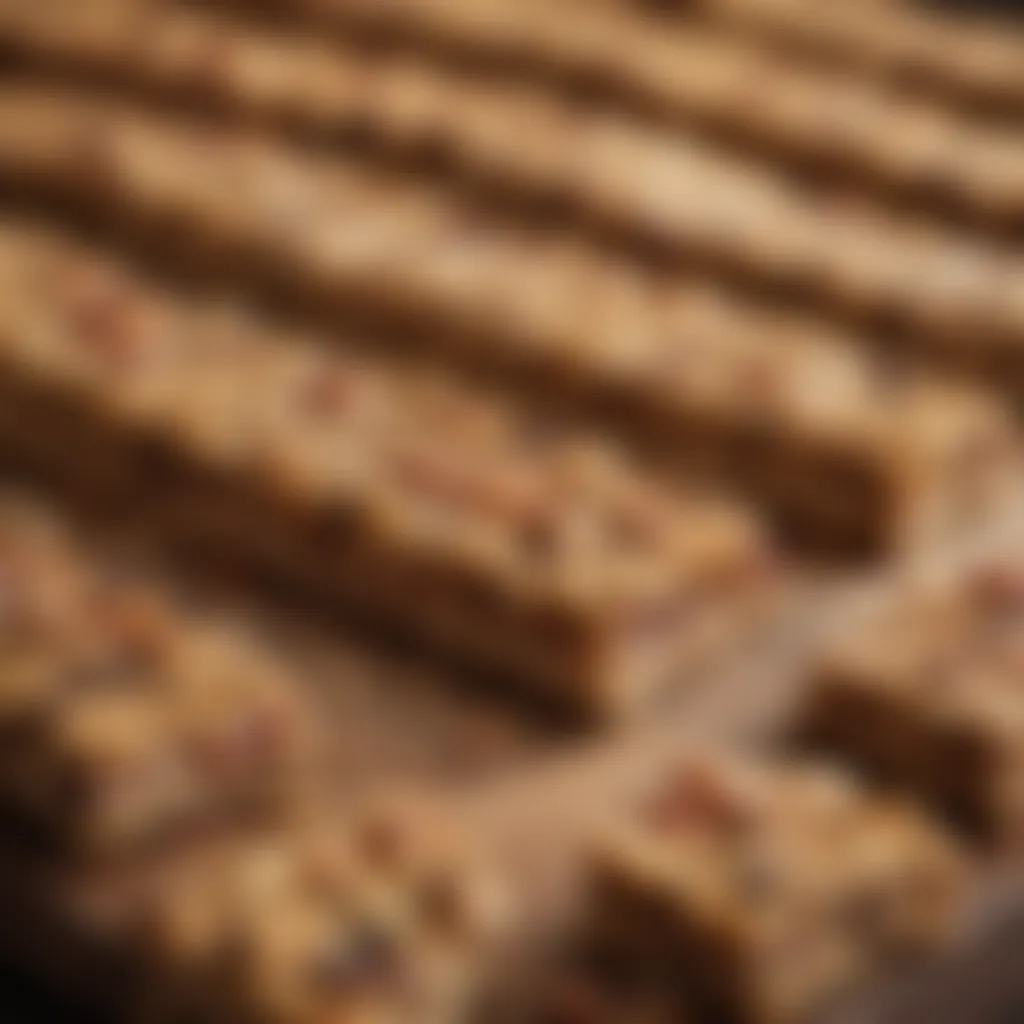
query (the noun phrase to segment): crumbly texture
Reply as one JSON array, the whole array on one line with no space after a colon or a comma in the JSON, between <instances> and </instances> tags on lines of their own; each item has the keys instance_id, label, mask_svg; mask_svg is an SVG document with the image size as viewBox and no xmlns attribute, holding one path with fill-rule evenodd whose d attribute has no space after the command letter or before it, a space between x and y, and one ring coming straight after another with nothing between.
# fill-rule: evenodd
<instances>
[{"instance_id":1,"label":"crumbly texture","mask_svg":"<svg viewBox=\"0 0 1024 1024\"><path fill-rule=\"evenodd\" d=\"M158 597L137 586L105 577L63 528L36 507L6 495L0 501L0 801L15 819L68 852L117 857L191 827L237 812L283 810L300 776L313 739L301 700L266 655L232 634L186 622Z\"/></svg>"},{"instance_id":2,"label":"crumbly texture","mask_svg":"<svg viewBox=\"0 0 1024 1024\"><path fill-rule=\"evenodd\" d=\"M66 471L72 438L90 437L104 484L138 489L167 515L176 507L190 524L386 618L517 676L576 712L610 716L642 706L661 686L677 683L695 661L741 633L774 588L776 572L758 523L740 508L664 486L620 456L613 446L479 395L440 376L387 364L272 328L236 308L186 301L147 283L129 268L43 234L0 232L0 293L14 305L0 344L13 435L50 438L48 457Z\"/></svg>"},{"instance_id":3,"label":"crumbly texture","mask_svg":"<svg viewBox=\"0 0 1024 1024\"><path fill-rule=\"evenodd\" d=\"M71 0L32 6L12 0L0 5L0 44L26 59L114 79L127 87L209 102L290 127L336 136L358 133L400 153L439 155L485 177L507 175L538 190L614 203L646 224L647 206L668 191L658 182L704 181L701 191L730 186L712 165L701 167L694 142L677 146L665 132L608 112L599 114L540 84L489 78L408 53L370 54L357 40L265 31L235 16L178 9L165 1L109 0L85 8ZM989 225L1024 221L1024 146L1012 133L957 117L938 104L906 100L864 78L788 61L767 49L691 24L680 30L618 15L611 6L587 10L587 39L568 39L559 20L575 26L571 13L517 5L514 16L537 35L531 53L576 74L602 72L614 90L642 113L673 122L680 118L752 142L780 157L954 208ZM736 222L748 222L762 208L749 188L737 188L732 197ZM638 196L635 181L650 182L655 196ZM602 35L620 42L614 51L603 44Z\"/></svg>"},{"instance_id":4,"label":"crumbly texture","mask_svg":"<svg viewBox=\"0 0 1024 1024\"><path fill-rule=\"evenodd\" d=\"M959 856L946 838L906 807L868 797L848 779L822 769L756 766L705 760L688 763L662 779L642 804L598 845L589 868L594 912L588 923L595 961L607 975L648 985L658 983L684 1006L730 1021L782 1023L801 1019L868 973L900 957L932 948L947 940L957 907L962 873Z\"/></svg>"},{"instance_id":5,"label":"crumbly texture","mask_svg":"<svg viewBox=\"0 0 1024 1024\"><path fill-rule=\"evenodd\" d=\"M1000 557L990 556L937 577L917 580L896 589L872 617L856 626L822 657L800 716L798 732L807 739L849 759L935 805L981 838L1016 844L1024 833L1024 767L1019 750L1020 727L1024 720L1024 695L1019 684L1024 655L1020 626L1024 618L1024 559L1010 550Z\"/></svg>"},{"instance_id":6,"label":"crumbly texture","mask_svg":"<svg viewBox=\"0 0 1024 1024\"><path fill-rule=\"evenodd\" d=\"M167 881L136 915L131 931L144 971L154 979L140 1008L149 1020L237 1021L241 1024L323 1024L340 1020L361 1024L439 1024L464 1019L481 994L510 922L508 898L497 876L484 866L452 824L420 797L408 804L409 797L370 801L337 824L322 824L250 841L189 866Z\"/></svg>"},{"instance_id":7,"label":"crumbly texture","mask_svg":"<svg viewBox=\"0 0 1024 1024\"><path fill-rule=\"evenodd\" d=\"M250 274L321 313L370 316L393 328L392 335L548 401L612 418L671 465L706 466L766 498L801 529L840 544L877 552L935 540L985 519L1012 479L1012 431L1000 411L975 394L902 374L814 321L795 320L684 275L645 275L633 263L560 232L543 236L502 216L469 207L448 191L369 171L359 164L304 159L257 136L215 134L99 100L13 87L0 92L0 169L101 212L132 232L150 233L160 252L197 264L212 260L218 272ZM917 288L929 273L908 272L908 257L892 240L851 247L830 233L839 230L829 221L828 253L855 253L873 282ZM977 253L987 269L976 277L972 260L955 262L974 285L994 293L969 297L970 316L1001 318L1016 293L986 253ZM926 304L944 329L964 321L945 306L967 294L943 284L941 302ZM786 235L745 215L729 220L756 239L780 239ZM1003 336L979 323L969 336L972 354L986 349L983 339ZM660 191L693 210L688 188ZM191 173L198 160L210 169L202 179ZM652 222L671 223L672 215L659 210ZM736 191L729 183L727 209L735 209ZM890 253L899 265L898 275L885 266ZM589 167L607 166L604 158L583 161ZM914 246L929 259L940 250ZM735 181L715 171L712 180Z\"/></svg>"}]
</instances>

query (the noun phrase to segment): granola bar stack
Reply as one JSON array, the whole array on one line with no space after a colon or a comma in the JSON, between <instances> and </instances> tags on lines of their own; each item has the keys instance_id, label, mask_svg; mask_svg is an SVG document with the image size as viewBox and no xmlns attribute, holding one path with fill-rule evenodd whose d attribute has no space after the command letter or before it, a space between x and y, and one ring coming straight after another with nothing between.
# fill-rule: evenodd
<instances>
[{"instance_id":1,"label":"granola bar stack","mask_svg":"<svg viewBox=\"0 0 1024 1024\"><path fill-rule=\"evenodd\" d=\"M471 208L451 194L357 165L304 159L252 135L218 136L172 119L143 117L123 104L16 86L0 97L0 169L34 193L80 208L158 249L163 257L264 284L290 302L336 322L340 311L365 319L441 362L481 369L533 394L555 387L549 402L563 406L575 399L601 419L624 419L644 450L672 460L710 464L710 475L754 487L813 533L833 534L832 542L877 553L925 542L990 513L1017 463L1014 433L985 399L910 371L908 380L827 327L733 296L690 276L643 274L622 257L584 245L571 234L546 232ZM89 155L83 168L80 150L82 123L89 124ZM212 177L199 180L190 171L202 159ZM849 501L829 503L832 482ZM979 313L998 317L1000 310L987 304Z\"/></svg>"},{"instance_id":2,"label":"granola bar stack","mask_svg":"<svg viewBox=\"0 0 1024 1024\"><path fill-rule=\"evenodd\" d=\"M81 468L145 508L155 503L187 528L223 541L390 620L433 635L447 645L547 691L556 703L599 718L628 713L726 636L735 638L777 584L778 572L757 522L737 507L665 487L592 437L477 396L440 378L391 366L273 327L223 303L189 304L119 262L99 263L82 247L55 236L12 228L0 242L12 328L0 342L12 436L27 417L46 425L33 440L44 461L69 474ZM106 455L100 467L67 465L76 437Z\"/></svg>"},{"instance_id":3,"label":"granola bar stack","mask_svg":"<svg viewBox=\"0 0 1024 1024\"><path fill-rule=\"evenodd\" d=\"M845 5L788 0L0 0L0 487L28 477L48 498L0 493L0 819L0 892L44 938L24 958L45 969L59 958L47 930L76 938L66 953L128 1020L254 1024L456 1024L723 1021L796 1024L895 960L943 949L958 929L971 870L961 828L1012 848L1024 817L1018 671L1019 557L958 559L1003 526L1024 495L1018 415L1024 386L1024 36L891 0ZM238 599L270 620L263 581L279 600L436 665L446 708L505 704L539 736L557 711L559 758L453 784L410 778L397 808L370 781L334 786L361 753L337 749L380 714L430 733L399 684L332 711L285 649L169 598L159 563L126 577L77 517L86 508L132 524L153 548L193 564L211 552L246 572ZM819 628L870 576L889 595L875 620L844 623L845 640L819 655ZM569 898L556 912L537 880L556 849L569 851ZM774 702L758 753L734 749L747 707ZM797 675L798 754L776 741ZM584 782L554 823L561 778ZM652 768L644 786L625 786L630 761ZM696 735L713 751L701 760L682 756ZM508 820L485 826L488 793ZM486 743L465 724L457 742Z\"/></svg>"}]
</instances>

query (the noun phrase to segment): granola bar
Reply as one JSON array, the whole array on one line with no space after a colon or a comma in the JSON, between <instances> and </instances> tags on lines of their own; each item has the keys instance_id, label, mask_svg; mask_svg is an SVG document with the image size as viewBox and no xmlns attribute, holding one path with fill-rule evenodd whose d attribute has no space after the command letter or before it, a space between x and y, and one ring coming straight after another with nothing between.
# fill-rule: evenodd
<instances>
[{"instance_id":1,"label":"granola bar","mask_svg":"<svg viewBox=\"0 0 1024 1024\"><path fill-rule=\"evenodd\" d=\"M103 575L57 522L7 494L0 507L0 804L8 815L62 848L90 854L117 854L221 815L284 807L308 757L311 732L300 699L266 657L226 631L191 624L147 590Z\"/></svg>"},{"instance_id":2,"label":"granola bar","mask_svg":"<svg viewBox=\"0 0 1024 1024\"><path fill-rule=\"evenodd\" d=\"M901 88L951 99L972 111L1014 118L1024 115L1024 42L1012 28L983 23L981 18L922 11L914 3L874 4L866 15L861 5L810 3L799 0L702 0L702 9L720 22L755 34L760 41L773 40L786 50L808 55L833 64L839 62L884 79Z\"/></svg>"},{"instance_id":3,"label":"granola bar","mask_svg":"<svg viewBox=\"0 0 1024 1024\"><path fill-rule=\"evenodd\" d=\"M496 212L490 215L451 190L396 175L374 174L360 162L305 158L254 134L227 134L169 117L149 117L128 104L15 82L0 90L0 180L31 193L81 205L135 232L157 234L161 252L185 249L190 263L201 257L235 269L260 273L323 303L329 295L350 306L356 297L380 310L373 293L387 287L386 306L393 314L411 307L418 324L445 291L444 310L452 309L452 291L467 299L486 287L489 320L507 304L534 323L559 316L558 304L585 290L586 307L632 264L604 248L585 247L553 228L545 236ZM1019 390L1024 314L1024 264L1012 251L877 208L806 196L791 182L694 146L650 146L640 174L633 147L623 157L615 132L573 150L591 216L665 250L774 287L795 290L857 319L883 325L893 345L903 341ZM449 318L480 328L479 310ZM194 175L197 160L209 167L207 176ZM514 284L528 295L506 295ZM669 276L668 291L684 283Z\"/></svg>"},{"instance_id":4,"label":"granola bar","mask_svg":"<svg viewBox=\"0 0 1024 1024\"><path fill-rule=\"evenodd\" d=\"M43 232L12 228L0 243L5 319L0 346L8 444L35 451L62 473L98 473L166 516L175 511L201 529L334 595L531 683L572 710L607 716L637 707L705 652L735 634L774 587L765 539L753 518L735 506L663 485L621 457L612 444L492 401L438 375L384 364L273 327L222 302L190 302L143 279L125 265ZM76 458L83 437L90 438L101 468Z\"/></svg>"},{"instance_id":5,"label":"granola bar","mask_svg":"<svg viewBox=\"0 0 1024 1024\"><path fill-rule=\"evenodd\" d=\"M950 938L959 907L964 872L958 852L942 834L905 806L866 797L849 779L820 768L770 767L705 760L690 762L672 772L596 847L590 870L592 955L606 974L651 983L656 980L684 1006L712 1019L778 1023L804 1019L823 1003L896 958L934 949Z\"/></svg>"},{"instance_id":6,"label":"granola bar","mask_svg":"<svg viewBox=\"0 0 1024 1024\"><path fill-rule=\"evenodd\" d=\"M1020 753L1024 706L1019 679L1024 651L1019 628L1024 612L1024 560L1011 551L1002 557L987 556L966 566L916 579L896 589L866 621L850 629L821 660L799 718L799 735L924 798L979 838L998 843L1018 843L1024 821L1024 773Z\"/></svg>"},{"instance_id":7,"label":"granola bar","mask_svg":"<svg viewBox=\"0 0 1024 1024\"><path fill-rule=\"evenodd\" d=\"M295 832L253 839L186 866L137 914L131 930L143 968L154 981L146 995L145 1020L237 1021L241 1024L311 1024L342 1019L367 1024L450 1024L467 1019L483 989L511 917L500 881L452 825L419 801L414 809L372 806L347 814L341 823L320 823Z\"/></svg>"},{"instance_id":8,"label":"granola bar","mask_svg":"<svg viewBox=\"0 0 1024 1024\"><path fill-rule=\"evenodd\" d=\"M356 41L330 43L314 36L276 33L222 16L176 8L161 0L111 0L85 8L73 0L31 6L11 0L0 6L0 47L35 64L73 70L130 87L204 102L327 138L369 140L399 154L444 161L472 175L509 179L503 184L578 195L589 204L602 183L658 174L659 152L685 170L687 150L671 136L607 111L602 115L542 85L487 76L418 55L369 53ZM1024 146L1014 133L973 124L925 102L903 101L862 78L804 70L760 50L691 28L673 33L625 21L627 37L607 73L643 112L701 126L760 145L773 153L954 208L989 224L1024 223ZM580 150L595 150L595 160L579 158ZM760 103L748 103L753 88Z\"/></svg>"},{"instance_id":9,"label":"granola bar","mask_svg":"<svg viewBox=\"0 0 1024 1024\"><path fill-rule=\"evenodd\" d=\"M574 403L620 421L650 449L674 460L704 461L771 500L789 520L848 547L880 552L940 536L973 519L985 518L1007 478L1011 433L997 411L972 395L889 372L886 360L855 353L849 336L724 292L693 275L651 276L630 262L559 233L539 234L532 228L469 206L448 193L349 166L299 160L257 139L215 137L184 125L141 120L117 106L15 89L0 97L0 167L34 188L48 188L151 240L161 253L256 279L322 314L369 317L406 342L564 406ZM979 328L958 350L973 361L985 350L1019 354ZM977 317L997 319L1013 296L1007 293ZM1001 367L1000 382L1015 389L1021 377Z\"/></svg>"}]
</instances>

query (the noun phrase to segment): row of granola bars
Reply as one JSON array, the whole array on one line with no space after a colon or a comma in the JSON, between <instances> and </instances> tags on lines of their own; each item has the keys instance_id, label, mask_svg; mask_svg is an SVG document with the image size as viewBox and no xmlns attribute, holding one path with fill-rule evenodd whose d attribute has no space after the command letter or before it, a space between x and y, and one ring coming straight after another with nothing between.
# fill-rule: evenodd
<instances>
[{"instance_id":1,"label":"row of granola bars","mask_svg":"<svg viewBox=\"0 0 1024 1024\"><path fill-rule=\"evenodd\" d=\"M130 1019L320 1024L333 1019L452 1022L470 1019L514 933L532 913L528 888L516 890L500 856L487 858L464 827L427 797L357 801L341 816L310 800L299 815L284 813L312 782L296 772L309 708L245 638L200 625L122 575L104 574L59 520L7 495L1 507L5 593L0 671L4 702L0 805L68 852L121 859L228 809L277 806L274 822L180 852L128 898L128 910L93 924L132 969L124 992ZM592 1020L633 991L657 993L666 1023L697 1014L750 1022L794 1022L881 967L949 942L963 908L966 858L942 830L896 799L870 794L846 775L823 767L770 764L721 756L670 760L580 840L583 904L573 927L569 973L537 988L536 1020ZM987 569L946 582L946 609L954 588L997 631L1020 602L1016 578ZM1006 793L1000 779L973 780Z\"/></svg>"},{"instance_id":2,"label":"row of granola bars","mask_svg":"<svg viewBox=\"0 0 1024 1024\"><path fill-rule=\"evenodd\" d=\"M583 850L588 913L582 926L587 961L613 966L618 985L659 991L670 1022L692 1007L751 1021L789 1021L894 956L943 942L954 914L961 870L950 844L908 810L867 797L848 781L814 769L790 771L724 764L671 771L657 792ZM12 727L0 788L20 817L80 848L113 852L228 806L278 792L298 736L263 665L229 647L227 663L115 581L103 592L76 582L83 570L35 520L11 513L4 576L11 599L3 676ZM489 907L456 912L455 939L447 900L460 897L466 875L453 884L451 854L433 862L425 897L417 867L381 873L379 839L351 862L348 845L365 841L345 828L339 838L283 837L267 847L243 841L212 866L189 862L182 888L160 889L119 941L142 958L146 1010L216 1019L321 1022L332 1012L360 1013L368 1020L455 1020L484 976L478 927L490 935ZM130 421L150 435L212 442L228 467L288 466L286 437L312 398L315 439L319 414L349 412L354 401L383 433L362 435L375 472L401 470L384 488L407 485L405 459L389 462L387 440L408 441L409 422L396 419L426 407L437 413L438 453L454 446L443 425L475 408L443 389L419 391L397 378L300 342L284 346L232 310L177 305L117 264L102 265L53 235L12 230L4 298L33 331L11 348L10 375L61 398L46 417L31 403L40 434L52 426L56 449L69 450L60 408L89 412L72 423L96 425L104 408L113 437ZM608 997L605 992L555 990L538 1012L564 1016ZM1012 577L999 576L980 585L1000 623L1015 599ZM316 452L338 455L334 438L310 447L288 482L301 487L318 479ZM1003 777L973 777L972 799L1003 799ZM413 489L394 491L393 513L418 501L422 475L413 473ZM492 420L494 455L509 458L503 421ZM455 474L458 497L486 498L472 479ZM211 382L210 405L175 402L177 394L200 398L199 379ZM295 382L298 406L271 397L283 380ZM248 375L236 355L256 344L263 348ZM557 433L541 438L549 455L567 442ZM744 558L752 553L744 527L737 535ZM957 637L953 620L942 619L941 636ZM859 643L882 656L892 643L865 644ZM369 480L343 475L338 489ZM825 720L850 722L843 710Z\"/></svg>"},{"instance_id":3,"label":"row of granola bars","mask_svg":"<svg viewBox=\"0 0 1024 1024\"><path fill-rule=\"evenodd\" d=\"M643 706L706 650L735 640L777 586L777 569L754 518L730 504L663 485L631 464L608 442L492 400L426 371L387 363L273 326L227 301L190 302L125 264L53 233L9 223L0 234L0 286L6 321L0 337L2 428L7 444L78 482L114 489L134 503L285 571L392 623L410 628L507 675L523 679L572 711L609 719ZM83 442L93 457L79 458Z\"/></svg>"},{"instance_id":4,"label":"row of granola bars","mask_svg":"<svg viewBox=\"0 0 1024 1024\"><path fill-rule=\"evenodd\" d=\"M65 0L38 6L9 1L0 7L0 47L36 67L84 73L116 86L185 98L300 129L321 139L359 141L372 140L401 153L465 164L472 172L519 173L537 188L573 190L576 178L597 172L607 180L623 175L661 193L692 164L699 175L699 144L634 119L529 79L486 74L405 50L379 52L352 38L328 42L317 36L285 33L222 14L183 9L165 0L109 0L87 6ZM816 171L833 171L962 213L990 227L1024 225L1024 146L1014 132L956 117L939 104L905 100L859 76L810 71L760 49L697 30L666 30L596 11L588 12L589 51L567 35L576 24L529 5L517 9L517 18L535 17L542 28L529 53L580 77L608 79L608 91L630 100L631 113L651 112L685 130L698 126L760 147ZM596 44L600 33L615 41L615 47Z\"/></svg>"},{"instance_id":5,"label":"row of granola bars","mask_svg":"<svg viewBox=\"0 0 1024 1024\"><path fill-rule=\"evenodd\" d=\"M889 360L864 353L843 333L736 296L687 273L658 276L561 231L543 232L436 190L350 164L300 159L258 137L218 135L179 121L152 119L114 103L15 86L0 94L0 175L30 191L77 206L170 259L257 282L320 316L356 316L386 327L407 346L459 366L484 371L501 383L561 407L576 406L618 423L669 462L710 463L716 476L743 483L805 528L849 547L883 552L954 531L997 503L1013 443L995 408L968 395L891 369ZM980 325L961 350L966 361L990 361L1004 370L999 380L1015 388L1020 375L1008 367L1018 348ZM1009 290L975 311L994 324L1015 296Z\"/></svg>"},{"instance_id":6,"label":"row of granola bars","mask_svg":"<svg viewBox=\"0 0 1024 1024\"><path fill-rule=\"evenodd\" d=\"M678 1020L684 1006L724 1007L740 1020L789 1020L895 954L933 946L946 936L961 873L951 847L907 810L885 807L832 776L723 765L673 771L649 807L629 812L585 850L587 956L616 964L623 986L655 987L667 1001L667 1020ZM107 855L161 837L219 810L278 797L304 744L286 707L295 696L246 651L204 642L115 579L99 589L51 529L12 509L8 524L3 679L10 724L0 787L12 810L52 838ZM495 882L482 879L484 905L479 909L450 853L431 861L423 882L418 853L393 871L386 863L395 839L364 841L360 825L284 834L267 845L241 840L212 865L187 859L181 887L159 888L117 940L138 957L146 1012L304 1024L344 1012L370 1020L456 1020L488 972L478 959L491 932ZM395 480L375 479L394 516L422 499L423 475L405 476L409 416L431 409L436 455L454 446L444 424L495 409L384 373L297 341L289 348L230 310L177 305L115 263L105 266L52 235L13 230L5 261L5 302L32 331L10 347L9 375L60 399L55 405L8 406L18 419L35 409L34 434L54 429L53 448L68 452L72 425L105 423L115 438L128 422L153 438L196 439L196 457L214 449L230 472L289 466L287 436L312 401L313 433L321 415L368 414L359 450L373 452L372 471L397 470ZM595 509L626 513L631 525L656 526L658 504L636 508L637 490L615 488L616 475L597 474ZM701 527L729 542L716 553L758 559L745 524L702 509ZM287 480L304 489L342 452L335 436L305 447ZM531 472L555 464L577 479L558 453L580 454L558 432L538 438L529 433ZM474 476L442 476L474 514L494 496ZM476 437L491 442L496 458L510 458L508 421L478 418ZM446 535L446 516L462 514L443 497L439 541L473 530L464 520ZM370 480L346 474L332 478L342 496ZM566 995L557 989L538 1013L563 1014ZM585 524L583 542L602 542L601 522ZM261 355L243 364L237 352L258 345ZM201 402L200 379L210 383L210 404Z\"/></svg>"},{"instance_id":7,"label":"row of granola bars","mask_svg":"<svg viewBox=\"0 0 1024 1024\"><path fill-rule=\"evenodd\" d=\"M527 115L521 139L539 136L534 145L509 146L516 115L463 116L457 103L419 130L413 114L368 116L361 122L370 136L416 148L418 135L473 178L549 209L552 202L577 212L577 221L609 242L625 241L677 263L701 265L775 294L800 297L868 327L892 346L907 345L1007 385L1007 368L1018 372L1024 321L1024 271L1013 247L860 199L809 190L787 176L692 140L666 139L599 116L561 130L562 119ZM15 80L0 91L0 176L8 185L44 191L104 209L116 206L122 219L135 223L157 216L179 222L180 233L221 242L229 226L233 243L253 256L261 243L281 246L309 279L330 255L348 262L331 273L355 272L354 258L360 254L399 288L425 246L441 252L456 220L460 253L473 241L474 261L483 268L510 244L508 219L498 211L479 216L465 196L409 178L369 176L357 159L306 157L252 132L228 136L110 98ZM574 273L601 279L622 258L592 244L586 257L571 260ZM201 185L190 172L199 153L210 172ZM572 232L552 229L557 251ZM405 257L392 266L391 245ZM353 240L343 247L342 224Z\"/></svg>"},{"instance_id":8,"label":"row of granola bars","mask_svg":"<svg viewBox=\"0 0 1024 1024\"><path fill-rule=\"evenodd\" d=\"M707 0L653 26L597 0L240 0L225 4L138 0L0 2L0 52L17 60L0 85L0 183L37 209L0 219L0 453L281 574L396 631L414 633L581 716L607 722L652 712L705 660L742 644L782 590L774 546L755 514L692 480L738 485L802 534L871 553L902 553L985 523L1016 482L1017 431L991 397L933 372L949 364L1019 399L1024 337L1024 262L981 236L894 211L886 196L916 195L991 227L1021 218L1021 148L1007 119L983 127L935 99L1013 112L1018 44L927 28L897 2L872 4L874 29L848 31L840 8L797 0ZM75 862L87 889L97 871L159 865L86 931L116 955L126 1018L171 1024L493 1024L504 953L540 915L537 892L436 792L327 802L313 695L251 635L199 619L101 563L55 516L0 495L0 815L29 859ZM941 811L931 818L831 767L718 756L666 763L621 805L597 783L585 797L608 813L575 839L581 901L550 979L538 979L516 1024L594 1024L646 1020L792 1024L893 960L943 947L961 920L969 864L951 822L1012 842L1024 817L1016 690L1021 574L1006 565L970 570L895 596L885 619L821 662L794 731ZM843 203L676 128L689 121L800 164L838 168L884 198ZM711 280L718 276L805 296L842 317L905 333L928 368L889 359L870 338ZM913 99L809 59L814 52L915 82ZM521 825L536 848L577 826L539 814ZM806 55L794 64L744 36L753 23ZM187 273L183 281L133 262L111 238ZM297 135L358 150L345 157L291 146ZM381 169L380 153L411 159L415 173ZM282 305L320 324L302 330L281 320ZM75 226L43 222L39 208L74 213Z\"/></svg>"},{"instance_id":9,"label":"row of granola bars","mask_svg":"<svg viewBox=\"0 0 1024 1024\"><path fill-rule=\"evenodd\" d=\"M847 780L819 771L743 767L722 761L674 768L585 849L587 955L616 962L621 984L668 984L674 1021L684 1006L727 999L742 1020L788 1020L894 953L929 948L949 934L962 867L951 845L908 810L867 798ZM283 810L301 789L294 763L303 751L299 697L247 642L196 624L130 580L101 572L60 521L8 495L1 506L4 586L1 669L4 757L0 765L0 803L68 848L100 858L121 857L231 807L272 799ZM488 951L497 949L514 920L502 882L469 856L472 846L423 800L412 805L383 799L356 806L336 821L320 809L269 830L266 825L177 856L134 895L112 938L132 968L128 1011L151 1020L228 1020L313 1024L335 1019L450 1022L464 1019L487 975ZM555 990L538 1014L564 1014L565 993Z\"/></svg>"},{"instance_id":10,"label":"row of granola bars","mask_svg":"<svg viewBox=\"0 0 1024 1024\"><path fill-rule=\"evenodd\" d=\"M599 1020L600 1006L633 989L659 992L666 1022L695 1010L741 1021L791 1021L881 966L947 941L962 903L965 861L954 845L923 818L891 798L872 796L834 770L745 764L720 757L686 760L660 771L582 850L586 894L576 962L612 981L560 984L544 990L539 1019ZM217 811L292 796L301 727L295 695L245 641L198 626L122 577L102 574L53 517L6 495L2 507L4 602L2 660L4 760L0 765L0 799L5 813L79 853L121 856ZM487 976L488 955L511 925L504 884L480 864L466 864L448 824L425 809L372 803L334 824L315 817L278 832L261 832L173 862L172 875L147 888L115 938L139 967L132 995L153 1018L318 1023L341 1011L371 1021L458 1020ZM831 657L809 703L805 721L829 750L850 753L988 836L1014 842L1022 821L1013 631L1022 606L1018 571L1005 561L982 563L897 595L881 626L855 632L848 650Z\"/></svg>"},{"instance_id":11,"label":"row of granola bars","mask_svg":"<svg viewBox=\"0 0 1024 1024\"><path fill-rule=\"evenodd\" d=\"M295 688L247 639L200 625L121 574L104 573L55 517L5 495L2 506L4 600L0 675L3 691L4 758L0 763L0 806L24 828L16 833L95 862L128 856L229 811L273 808L276 826L184 854L131 900L130 914L118 916L112 940L133 965L130 1011L151 1020L233 1020L320 1024L339 1012L370 1021L463 1021L529 900L512 912L502 870L473 859L473 843L422 799L416 806L370 801L338 819L313 802L298 819L286 812L312 783L299 769L309 754L308 713ZM589 981L540 989L539 1019L573 1020L632 988L660 992L668 1022L693 1009L744 1021L792 1021L882 965L947 942L960 908L965 868L955 846L906 806L867 794L846 777L825 769L735 763L723 756L666 767L581 847L584 899L577 956L587 969L615 979L611 993ZM1015 578L1005 574L958 577L959 594L1004 629L1020 597ZM1002 781L988 776L974 793Z\"/></svg>"}]
</instances>

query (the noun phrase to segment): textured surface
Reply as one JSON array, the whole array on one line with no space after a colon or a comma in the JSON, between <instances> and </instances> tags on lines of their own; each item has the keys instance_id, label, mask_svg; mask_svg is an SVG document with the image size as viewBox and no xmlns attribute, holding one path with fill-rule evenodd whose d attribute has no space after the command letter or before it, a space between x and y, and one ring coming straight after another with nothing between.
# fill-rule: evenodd
<instances>
[{"instance_id":1,"label":"textured surface","mask_svg":"<svg viewBox=\"0 0 1024 1024\"><path fill-rule=\"evenodd\" d=\"M773 635L751 643L692 690L662 707L658 720L631 733L610 737L567 735L563 727L518 700L493 700L493 680L448 666L412 644L398 644L387 628L349 625L315 611L284 586L240 570L209 547L186 552L163 537L160 544L170 556L155 574L173 581L194 606L225 605L247 626L260 629L309 684L313 698L328 711L334 738L332 772L339 798L394 777L435 784L454 797L522 889L523 902L535 911L538 940L571 912L578 854L587 837L653 773L692 743L721 745L764 740L785 717L822 631L831 631L875 581L864 579L865 589L827 574L795 573L787 613ZM839 1024L1016 1024L1024 1017L1024 988L1018 967L1024 951L1024 916L1009 911L1024 904L1013 887L1001 892L993 883L981 895L977 916L990 934L944 960L885 983L835 1014ZM962 291L944 292L945 273L903 275L904 261L871 245L863 248L854 272L910 298L920 330L959 316ZM16 879L33 877L0 870L0 936L12 959L51 967L52 988L60 987L59 942L32 945L41 919L28 884L22 892ZM79 1006L52 1006L53 994L35 991L17 978L0 979L0 991L9 997L9 1007L0 1002L0 1018L13 1024L86 1023L85 1011ZM100 145L79 126L71 131L73 158L64 165L65 180L93 185L112 169ZM273 238L303 239L312 212L300 202L295 226L296 208L270 182L267 227ZM772 233L762 227L753 233L725 234L732 251L769 268ZM967 266L967 312L985 322L994 312L980 296L989 295L995 282ZM368 214L369 236L388 225L359 201L344 209L340 224L344 229ZM752 277L732 262L713 271L726 276L731 294L746 295ZM731 178L719 193L714 169L711 179L694 179L694 194L725 198L743 183ZM484 283L515 309L523 296L508 287L500 269ZM628 177L623 183L605 179L599 195L617 202L636 193ZM103 531L130 548L130 522L108 521ZM828 248L837 238L804 214L798 220ZM603 324L603 313L578 304L571 307L569 317ZM137 170L164 184L166 167L143 162ZM239 202L228 203L245 229L251 191ZM833 211L811 188L812 209L826 222ZM832 306L834 326L848 328L851 310L837 314ZM587 234L583 250L607 252L593 235ZM494 219L493 209L469 226L469 233ZM187 563L206 567L195 576L177 571ZM495 295L487 293L476 308L487 312ZM850 257L825 254L833 269ZM655 203L655 218L667 212L663 195ZM198 182L191 160L182 181ZM836 287L827 273L815 290ZM79 158L99 179L79 174ZM1015 318L1023 309L1005 307L1001 316ZM957 282L962 267L954 258L950 272ZM927 243L919 268L931 265ZM219 82L217 67L206 66L199 75L210 73ZM140 573L154 576L147 556ZM512 1011L512 1024L523 1024L524 1017ZM94 987L103 987L102 975L91 978ZM734 0L705 0L724 7ZM393 255L408 255L400 242ZM2 894L4 882L18 890ZM508 262L513 271L523 253ZM573 291L570 281L559 302ZM223 207L204 207L215 216ZM312 209L313 223L324 212ZM755 372L754 391L763 383ZM944 302L934 302L936 286Z\"/></svg>"}]
</instances>

